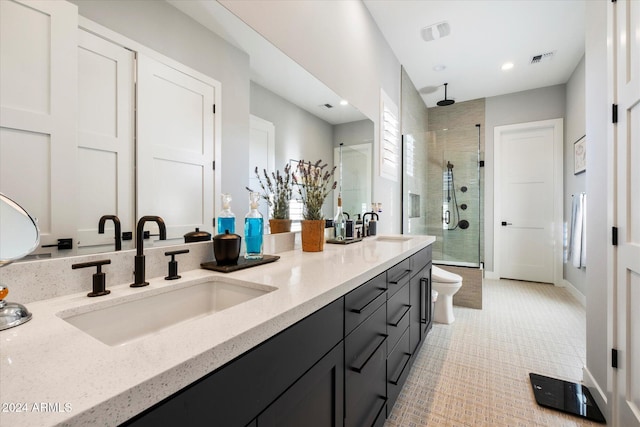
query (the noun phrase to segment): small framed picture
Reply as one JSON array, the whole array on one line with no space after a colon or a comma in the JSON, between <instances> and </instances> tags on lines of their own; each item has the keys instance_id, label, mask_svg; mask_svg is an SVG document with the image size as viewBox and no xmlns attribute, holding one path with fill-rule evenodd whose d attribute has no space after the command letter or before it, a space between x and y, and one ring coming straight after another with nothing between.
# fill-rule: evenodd
<instances>
[{"instance_id":1,"label":"small framed picture","mask_svg":"<svg viewBox=\"0 0 640 427\"><path fill-rule=\"evenodd\" d=\"M578 140L574 144L574 175L581 173L586 171L586 137L584 136Z\"/></svg>"}]
</instances>

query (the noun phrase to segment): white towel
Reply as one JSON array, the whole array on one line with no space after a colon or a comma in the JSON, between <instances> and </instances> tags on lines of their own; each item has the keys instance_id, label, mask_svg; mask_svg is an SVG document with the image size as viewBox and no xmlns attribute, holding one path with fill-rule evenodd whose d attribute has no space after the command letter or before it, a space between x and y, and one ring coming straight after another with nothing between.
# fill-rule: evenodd
<instances>
[{"instance_id":1,"label":"white towel","mask_svg":"<svg viewBox=\"0 0 640 427\"><path fill-rule=\"evenodd\" d=\"M568 257L574 266L578 268L586 266L586 194L583 193L578 196L574 196L572 206L571 228L569 236Z\"/></svg>"}]
</instances>

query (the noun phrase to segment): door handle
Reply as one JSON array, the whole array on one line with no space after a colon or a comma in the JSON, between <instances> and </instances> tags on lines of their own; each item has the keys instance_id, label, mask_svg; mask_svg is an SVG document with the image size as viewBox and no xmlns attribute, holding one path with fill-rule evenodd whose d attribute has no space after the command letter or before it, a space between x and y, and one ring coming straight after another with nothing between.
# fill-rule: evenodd
<instances>
[{"instance_id":1,"label":"door handle","mask_svg":"<svg viewBox=\"0 0 640 427\"><path fill-rule=\"evenodd\" d=\"M501 224L503 226L513 225L514 224L504 221L502 221Z\"/></svg>"}]
</instances>

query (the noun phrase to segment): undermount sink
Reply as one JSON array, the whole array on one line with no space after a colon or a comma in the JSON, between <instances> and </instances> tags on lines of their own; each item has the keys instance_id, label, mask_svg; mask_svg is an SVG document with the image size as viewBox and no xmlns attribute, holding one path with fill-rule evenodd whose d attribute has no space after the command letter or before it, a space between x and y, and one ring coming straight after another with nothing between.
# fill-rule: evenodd
<instances>
[{"instance_id":1,"label":"undermount sink","mask_svg":"<svg viewBox=\"0 0 640 427\"><path fill-rule=\"evenodd\" d=\"M170 290L79 314L67 315L63 312L57 315L65 321L109 346L119 346L185 322L213 314L253 299L275 290L275 287L244 282L235 282L217 278L212 280Z\"/></svg>"},{"instance_id":2,"label":"undermount sink","mask_svg":"<svg viewBox=\"0 0 640 427\"><path fill-rule=\"evenodd\" d=\"M414 237L408 236L403 236L401 235L395 236L389 235L391 236L379 236L375 239L378 241L385 242L404 242L412 239Z\"/></svg>"}]
</instances>

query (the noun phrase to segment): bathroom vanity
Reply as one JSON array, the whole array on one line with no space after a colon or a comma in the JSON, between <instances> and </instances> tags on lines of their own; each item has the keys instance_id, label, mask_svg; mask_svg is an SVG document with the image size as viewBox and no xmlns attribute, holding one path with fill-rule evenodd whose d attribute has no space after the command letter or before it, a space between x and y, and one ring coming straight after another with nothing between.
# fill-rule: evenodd
<instances>
[{"instance_id":1,"label":"bathroom vanity","mask_svg":"<svg viewBox=\"0 0 640 427\"><path fill-rule=\"evenodd\" d=\"M378 236L353 245L329 245L321 253L307 253L297 250L282 253L275 263L227 274L197 269L181 272L182 279L167 282L161 277L148 278L150 285L142 290L128 287L128 283L110 286L111 294L95 299L86 297L86 292L27 304L34 317L29 323L0 333L0 399L3 404L0 425L157 425L162 424L279 425L343 425L347 426L382 425L400 391L416 355L430 327L431 311L430 270L432 236ZM184 295L194 287L219 282L261 291L256 296L218 311L204 312L201 316L146 330L137 335L110 342L97 334L90 326L74 324L70 319L113 310L115 306L136 306L137 316L109 314L118 325L108 330L111 335L144 323L147 299L155 305L159 297ZM49 410L34 410L41 402ZM178 297L175 304L188 305Z\"/></svg>"}]
</instances>

